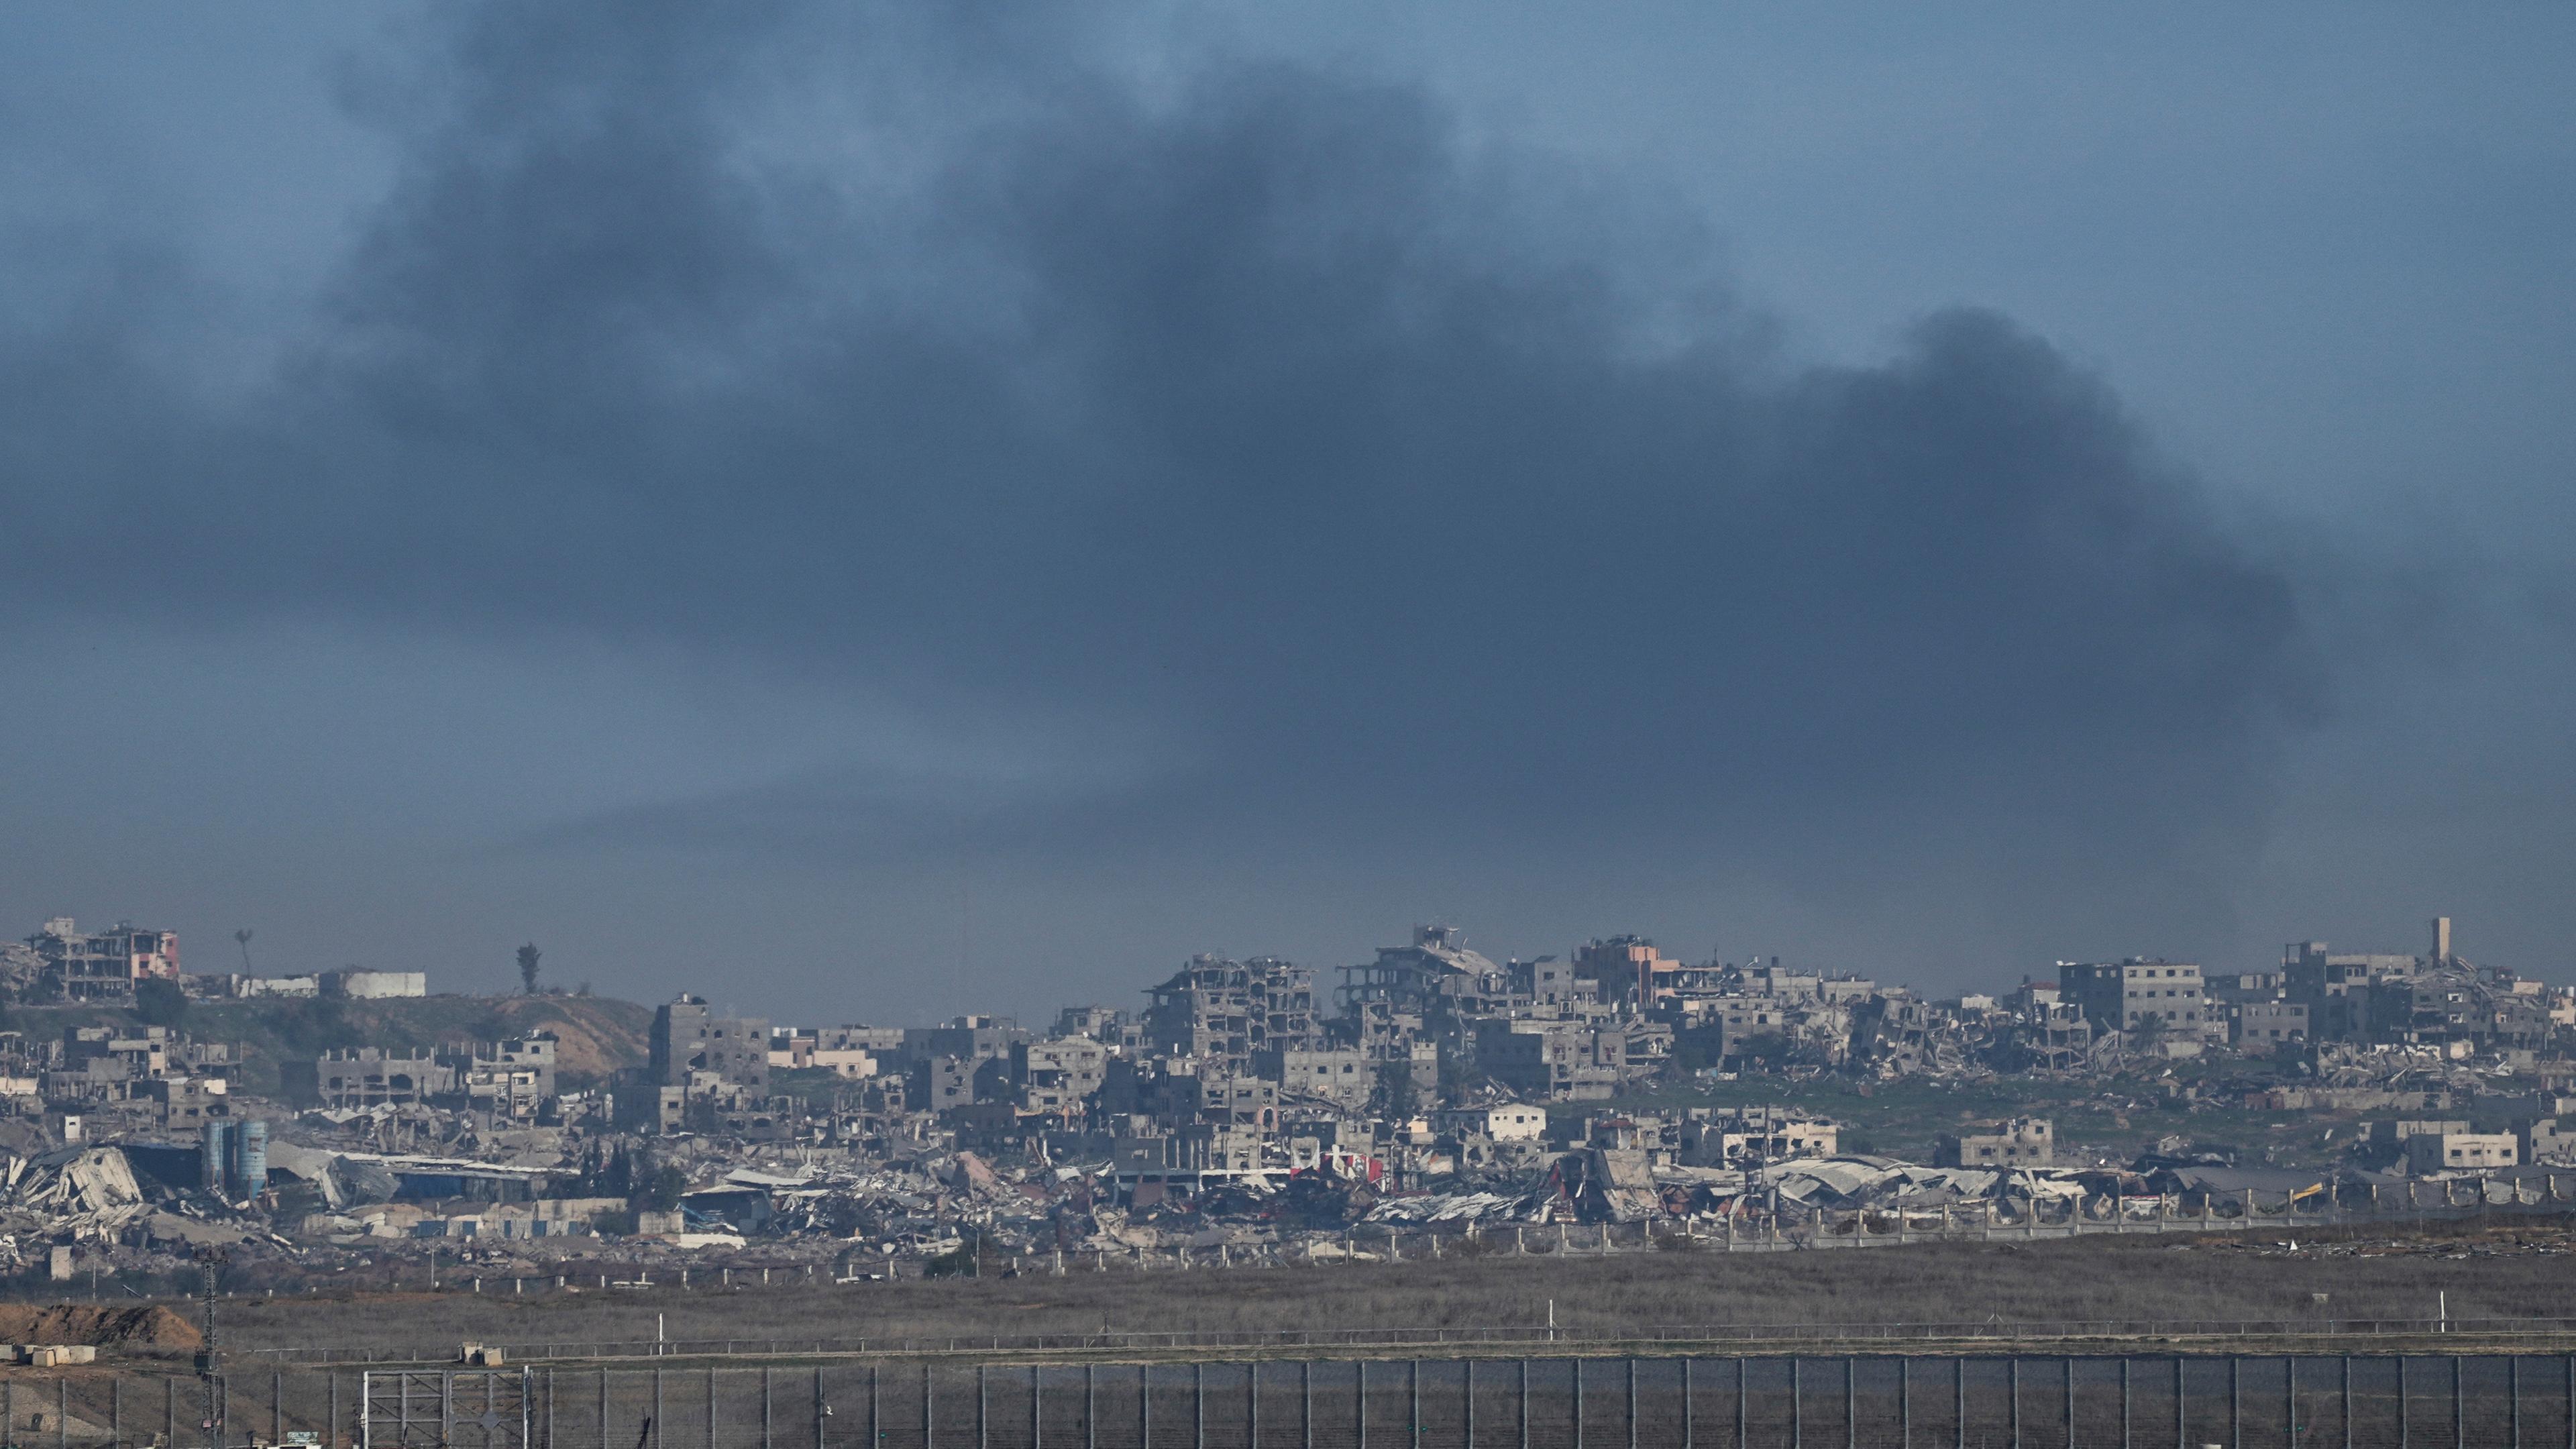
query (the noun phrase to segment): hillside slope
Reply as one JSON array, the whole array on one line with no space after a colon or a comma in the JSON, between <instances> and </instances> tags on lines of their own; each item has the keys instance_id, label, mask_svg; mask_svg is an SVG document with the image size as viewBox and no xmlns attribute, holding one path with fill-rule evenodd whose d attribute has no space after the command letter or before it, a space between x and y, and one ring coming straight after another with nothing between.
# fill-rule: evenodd
<instances>
[{"instance_id":1,"label":"hillside slope","mask_svg":"<svg viewBox=\"0 0 2576 1449\"><path fill-rule=\"evenodd\" d=\"M333 1046L411 1050L552 1032L559 1038L558 1070L574 1086L646 1061L652 1008L609 997L440 995L413 999L358 1001L330 999L199 1002L192 1005L180 1029L198 1040L233 1043L242 1055L241 1089L263 1095L277 1092L281 1061L310 1058ZM35 1040L55 1039L75 1025L136 1025L133 1012L97 1007L21 1007L9 1008L8 1025Z\"/></svg>"}]
</instances>

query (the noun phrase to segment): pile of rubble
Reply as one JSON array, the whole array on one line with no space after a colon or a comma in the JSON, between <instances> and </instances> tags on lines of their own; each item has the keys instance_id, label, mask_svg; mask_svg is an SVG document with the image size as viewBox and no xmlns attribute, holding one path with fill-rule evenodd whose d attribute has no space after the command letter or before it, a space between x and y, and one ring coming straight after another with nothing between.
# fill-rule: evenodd
<instances>
[{"instance_id":1,"label":"pile of rubble","mask_svg":"<svg viewBox=\"0 0 2576 1449\"><path fill-rule=\"evenodd\" d=\"M0 1180L0 1224L5 1224L12 1237L36 1234L78 1242L113 1239L153 1212L124 1152L114 1147L66 1147L32 1157L10 1157Z\"/></svg>"}]
</instances>

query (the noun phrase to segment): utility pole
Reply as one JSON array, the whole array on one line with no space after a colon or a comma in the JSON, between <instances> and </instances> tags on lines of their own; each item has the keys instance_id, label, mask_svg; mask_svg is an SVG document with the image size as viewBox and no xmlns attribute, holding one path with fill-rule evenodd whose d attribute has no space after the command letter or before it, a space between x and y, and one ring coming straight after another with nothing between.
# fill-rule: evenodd
<instances>
[{"instance_id":1,"label":"utility pole","mask_svg":"<svg viewBox=\"0 0 2576 1449\"><path fill-rule=\"evenodd\" d=\"M202 1346L194 1362L201 1384L203 1407L202 1427L208 1449L221 1449L223 1438L221 1419L221 1387L216 1307L219 1272L227 1256L220 1249L208 1248L199 1252Z\"/></svg>"}]
</instances>

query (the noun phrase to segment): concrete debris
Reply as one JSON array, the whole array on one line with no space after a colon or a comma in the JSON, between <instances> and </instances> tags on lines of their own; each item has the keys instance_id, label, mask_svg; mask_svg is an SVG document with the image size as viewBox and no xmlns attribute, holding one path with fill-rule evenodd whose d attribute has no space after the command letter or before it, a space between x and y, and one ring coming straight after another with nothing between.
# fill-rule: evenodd
<instances>
[{"instance_id":1,"label":"concrete debris","mask_svg":"<svg viewBox=\"0 0 2576 1449\"><path fill-rule=\"evenodd\" d=\"M1375 1224L1398 1224L1543 1222L1548 1220L1549 1196L1541 1192L1513 1195L1488 1192L1454 1193L1383 1199L1360 1220Z\"/></svg>"}]
</instances>

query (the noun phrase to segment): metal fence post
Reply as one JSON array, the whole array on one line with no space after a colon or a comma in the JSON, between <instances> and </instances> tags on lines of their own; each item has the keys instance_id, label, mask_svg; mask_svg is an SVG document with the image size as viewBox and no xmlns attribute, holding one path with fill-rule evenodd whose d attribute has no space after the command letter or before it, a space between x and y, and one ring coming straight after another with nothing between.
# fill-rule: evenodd
<instances>
[{"instance_id":1,"label":"metal fence post","mask_svg":"<svg viewBox=\"0 0 2576 1449\"><path fill-rule=\"evenodd\" d=\"M922 1405L921 1412L923 1449L935 1449L934 1383L931 1365L925 1361L922 1372Z\"/></svg>"},{"instance_id":2,"label":"metal fence post","mask_svg":"<svg viewBox=\"0 0 2576 1449\"><path fill-rule=\"evenodd\" d=\"M1965 1356L1953 1358L1954 1372L1954 1449L1966 1449L1967 1439L1966 1433Z\"/></svg>"},{"instance_id":3,"label":"metal fence post","mask_svg":"<svg viewBox=\"0 0 2576 1449\"><path fill-rule=\"evenodd\" d=\"M1205 1449L1204 1396L1204 1364L1193 1363L1192 1368L1193 1415L1193 1449Z\"/></svg>"},{"instance_id":4,"label":"metal fence post","mask_svg":"<svg viewBox=\"0 0 2576 1449\"><path fill-rule=\"evenodd\" d=\"M2451 1356L2451 1392L2454 1424L2453 1449L2464 1449L2464 1416L2461 1391L2462 1387L2462 1357L2456 1354ZM2481 1200L2483 1203L2483 1189L2481 1189Z\"/></svg>"},{"instance_id":5,"label":"metal fence post","mask_svg":"<svg viewBox=\"0 0 2576 1449\"><path fill-rule=\"evenodd\" d=\"M1246 1385L1248 1420L1248 1449L1259 1449L1260 1439L1260 1409L1259 1376L1260 1359L1249 1360L1246 1370L1247 1380ZM1470 1447L1472 1443L1472 1430L1469 1435Z\"/></svg>"},{"instance_id":6,"label":"metal fence post","mask_svg":"<svg viewBox=\"0 0 2576 1449\"><path fill-rule=\"evenodd\" d=\"M2521 1449L2521 1427L2518 1356L2507 1356L2508 1383L2509 1449Z\"/></svg>"},{"instance_id":7,"label":"metal fence post","mask_svg":"<svg viewBox=\"0 0 2576 1449\"><path fill-rule=\"evenodd\" d=\"M2074 1359L2070 1354L2063 1360L2063 1381L2065 1449L2075 1449L2075 1404Z\"/></svg>"},{"instance_id":8,"label":"metal fence post","mask_svg":"<svg viewBox=\"0 0 2576 1449\"><path fill-rule=\"evenodd\" d=\"M1900 1355L1897 1359L1898 1387L1897 1394L1900 1424L1899 1449L1911 1449L1910 1376L1910 1356Z\"/></svg>"},{"instance_id":9,"label":"metal fence post","mask_svg":"<svg viewBox=\"0 0 2576 1449\"><path fill-rule=\"evenodd\" d=\"M1846 1449L1857 1449L1856 1416L1856 1357L1847 1353L1845 1361L1845 1387Z\"/></svg>"},{"instance_id":10,"label":"metal fence post","mask_svg":"<svg viewBox=\"0 0 2576 1449\"><path fill-rule=\"evenodd\" d=\"M2408 1449L2410 1432L2406 1368L2406 1356L2401 1352L2395 1359L2396 1384L2397 1440L2399 1449Z\"/></svg>"},{"instance_id":11,"label":"metal fence post","mask_svg":"<svg viewBox=\"0 0 2576 1449\"><path fill-rule=\"evenodd\" d=\"M1355 1378L1355 1433L1358 1449L1366 1449L1366 1401L1365 1396L1366 1358L1354 1360Z\"/></svg>"},{"instance_id":12,"label":"metal fence post","mask_svg":"<svg viewBox=\"0 0 2576 1449\"><path fill-rule=\"evenodd\" d=\"M1030 1372L1030 1403L1031 1449L1042 1449L1043 1423L1043 1412L1042 1401L1044 1369L1042 1365L1032 1365Z\"/></svg>"},{"instance_id":13,"label":"metal fence post","mask_svg":"<svg viewBox=\"0 0 2576 1449\"><path fill-rule=\"evenodd\" d=\"M2120 1433L2121 1449L2131 1449L2132 1429L2132 1411L2131 1360L2125 1356L2120 1361L2120 1400L2121 1404Z\"/></svg>"},{"instance_id":14,"label":"metal fence post","mask_svg":"<svg viewBox=\"0 0 2576 1449\"><path fill-rule=\"evenodd\" d=\"M1801 1366L1799 1358L1794 1354L1789 1358L1790 1380L1791 1449L1803 1449L1802 1426ZM1579 1442L1575 1449L1580 1449Z\"/></svg>"},{"instance_id":15,"label":"metal fence post","mask_svg":"<svg viewBox=\"0 0 2576 1449\"><path fill-rule=\"evenodd\" d=\"M2007 1378L2010 1443L2013 1449L2022 1449L2021 1418L2021 1405L2018 1390L2018 1354L2007 1357Z\"/></svg>"},{"instance_id":16,"label":"metal fence post","mask_svg":"<svg viewBox=\"0 0 2576 1449\"><path fill-rule=\"evenodd\" d=\"M2176 1449L2188 1449L2186 1398L2186 1364L2182 1356L2177 1354L2174 1361L2174 1417Z\"/></svg>"},{"instance_id":17,"label":"metal fence post","mask_svg":"<svg viewBox=\"0 0 2576 1449\"><path fill-rule=\"evenodd\" d=\"M1151 1439L1151 1405L1150 1364L1139 1365L1139 1393L1140 1431L1138 1443L1141 1449L1150 1449Z\"/></svg>"},{"instance_id":18,"label":"metal fence post","mask_svg":"<svg viewBox=\"0 0 2576 1449\"><path fill-rule=\"evenodd\" d=\"M2340 1355L2339 1382L2340 1416L2343 1444L2343 1449L2352 1449L2353 1443L2351 1418L2352 1412L2351 1377L2351 1356L2348 1352Z\"/></svg>"},{"instance_id":19,"label":"metal fence post","mask_svg":"<svg viewBox=\"0 0 2576 1449\"><path fill-rule=\"evenodd\" d=\"M1096 1365L1086 1363L1084 1371L1084 1409L1085 1443L1086 1449L1097 1449L1096 1418Z\"/></svg>"},{"instance_id":20,"label":"metal fence post","mask_svg":"<svg viewBox=\"0 0 2576 1449\"><path fill-rule=\"evenodd\" d=\"M1634 1356L1626 1359L1626 1409L1628 1449L1637 1449L1638 1441L1636 1420L1637 1412L1637 1365Z\"/></svg>"},{"instance_id":21,"label":"metal fence post","mask_svg":"<svg viewBox=\"0 0 2576 1449\"><path fill-rule=\"evenodd\" d=\"M1572 1444L1574 1449L1583 1449L1584 1416L1583 1411L1583 1359L1577 1358L1571 1361L1572 1378L1571 1407Z\"/></svg>"},{"instance_id":22,"label":"metal fence post","mask_svg":"<svg viewBox=\"0 0 2576 1449\"><path fill-rule=\"evenodd\" d=\"M664 1403L663 1398L663 1370L658 1367L652 1370L651 1385L653 1412L650 1424L650 1434L652 1449L661 1449L663 1438Z\"/></svg>"},{"instance_id":23,"label":"metal fence post","mask_svg":"<svg viewBox=\"0 0 2576 1449\"><path fill-rule=\"evenodd\" d=\"M1420 1394L1421 1363L1419 1359L1409 1360L1408 1381L1409 1429L1411 1449L1420 1449L1421 1429Z\"/></svg>"},{"instance_id":24,"label":"metal fence post","mask_svg":"<svg viewBox=\"0 0 2576 1449\"><path fill-rule=\"evenodd\" d=\"M1517 1400L1518 1440L1519 1449L1529 1449L1529 1361L1523 1357L1517 1364ZM2571 1364L2576 1364L2576 1357L2571 1357ZM1313 1449L1310 1442L1307 1449Z\"/></svg>"},{"instance_id":25,"label":"metal fence post","mask_svg":"<svg viewBox=\"0 0 2576 1449\"><path fill-rule=\"evenodd\" d=\"M706 1379L706 1399L707 1449L718 1449L718 1370L710 1365Z\"/></svg>"},{"instance_id":26,"label":"metal fence post","mask_svg":"<svg viewBox=\"0 0 2576 1449\"><path fill-rule=\"evenodd\" d=\"M2241 1445L2241 1356L2229 1355L2229 1442L2231 1446ZM2251 1217L2250 1208L2246 1217Z\"/></svg>"}]
</instances>

